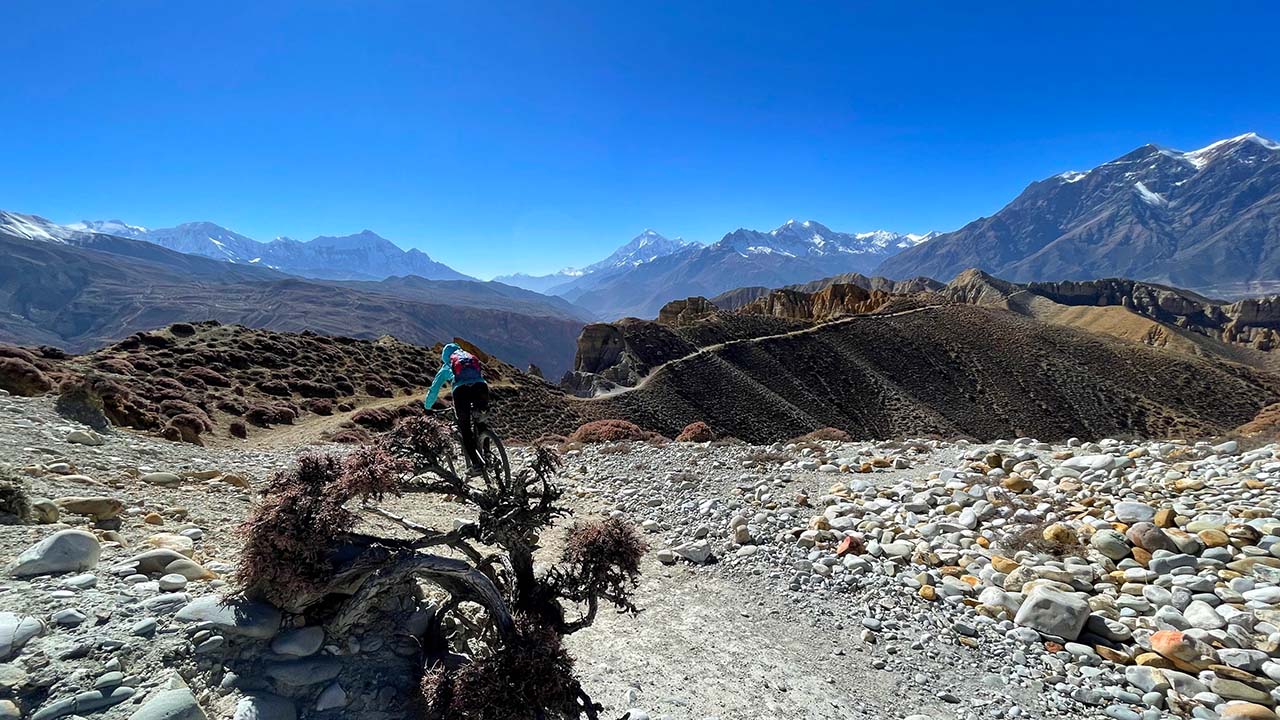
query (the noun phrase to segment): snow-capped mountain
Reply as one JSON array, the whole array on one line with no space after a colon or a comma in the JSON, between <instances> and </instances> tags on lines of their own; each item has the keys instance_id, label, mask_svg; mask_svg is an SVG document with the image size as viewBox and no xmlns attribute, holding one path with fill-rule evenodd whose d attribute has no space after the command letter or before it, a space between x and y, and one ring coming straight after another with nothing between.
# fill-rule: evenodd
<instances>
[{"instance_id":1,"label":"snow-capped mountain","mask_svg":"<svg viewBox=\"0 0 1280 720\"><path fill-rule=\"evenodd\" d=\"M23 214L0 210L0 233L34 240L61 243L74 239L81 234L81 231L59 225L39 216Z\"/></svg>"},{"instance_id":2,"label":"snow-capped mountain","mask_svg":"<svg viewBox=\"0 0 1280 720\"><path fill-rule=\"evenodd\" d=\"M601 275L641 265L663 257L688 251L702 246L697 243L678 238L669 239L651 229L647 229L603 259L582 268L566 268L555 273L537 276L520 273L496 277L494 281L547 294L565 294L582 282L597 279Z\"/></svg>"},{"instance_id":3,"label":"snow-capped mountain","mask_svg":"<svg viewBox=\"0 0 1280 720\"><path fill-rule=\"evenodd\" d=\"M84 221L66 226L66 230L74 232L93 232L147 241L175 251L241 264L263 265L293 275L323 279L378 280L393 276L415 275L433 280L455 280L470 279L416 249L403 250L390 241L368 230L352 235L337 237L322 236L306 242L280 237L270 242L261 242L210 222L185 223L171 228L149 229L115 220L103 221Z\"/></svg>"},{"instance_id":4,"label":"snow-capped mountain","mask_svg":"<svg viewBox=\"0 0 1280 720\"><path fill-rule=\"evenodd\" d=\"M884 259L927 240L931 235L913 235L884 231L845 233L834 231L816 221L790 221L771 231L737 229L710 246L687 244L666 255L638 264L589 274L569 284L550 290L609 319L629 315L651 317L670 299L698 295L709 297L743 286L781 287L849 272L868 272Z\"/></svg>"},{"instance_id":5,"label":"snow-capped mountain","mask_svg":"<svg viewBox=\"0 0 1280 720\"><path fill-rule=\"evenodd\" d=\"M850 255L884 258L916 245L932 236L897 233L883 230L858 233L836 232L817 222L809 220L800 222L793 219L776 229L768 232L739 229L727 235L715 245L742 255L764 255L775 254L793 258Z\"/></svg>"},{"instance_id":6,"label":"snow-capped mountain","mask_svg":"<svg viewBox=\"0 0 1280 720\"><path fill-rule=\"evenodd\" d=\"M992 217L979 219L954 232L944 234L887 259L876 273L898 278L924 275L946 281L968 267L976 267L1010 281L1081 280L1117 276L1165 283L1209 293L1231 296L1280 290L1280 144L1250 132L1187 153L1148 144L1086 172L1066 172L1034 183Z\"/></svg>"},{"instance_id":7,"label":"snow-capped mountain","mask_svg":"<svg viewBox=\"0 0 1280 720\"><path fill-rule=\"evenodd\" d=\"M662 257L679 253L693 247L699 247L698 243L687 241L681 238L669 239L651 229L647 229L606 258L582 269L582 274L586 274L603 271L640 265Z\"/></svg>"}]
</instances>

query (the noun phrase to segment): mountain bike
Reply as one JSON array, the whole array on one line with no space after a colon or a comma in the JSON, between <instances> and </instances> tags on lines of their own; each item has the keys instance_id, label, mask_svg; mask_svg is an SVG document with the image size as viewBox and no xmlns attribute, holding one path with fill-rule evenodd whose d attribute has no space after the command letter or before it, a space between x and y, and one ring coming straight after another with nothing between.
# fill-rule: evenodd
<instances>
[{"instance_id":1,"label":"mountain bike","mask_svg":"<svg viewBox=\"0 0 1280 720\"><path fill-rule=\"evenodd\" d=\"M493 490L504 490L510 487L511 479L511 469L506 449L500 437L488 424L488 411L472 411L471 417L472 431L476 441L477 454L481 462L481 467L486 484ZM462 444L461 434L456 427L456 417L451 409L431 410L431 414L454 425L454 436L461 448Z\"/></svg>"}]
</instances>

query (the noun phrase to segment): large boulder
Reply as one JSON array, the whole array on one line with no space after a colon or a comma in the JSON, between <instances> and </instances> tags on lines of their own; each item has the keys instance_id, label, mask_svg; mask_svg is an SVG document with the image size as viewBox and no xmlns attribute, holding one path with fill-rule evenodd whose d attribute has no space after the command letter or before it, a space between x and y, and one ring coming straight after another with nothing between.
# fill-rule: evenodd
<instances>
[{"instance_id":1,"label":"large boulder","mask_svg":"<svg viewBox=\"0 0 1280 720\"><path fill-rule=\"evenodd\" d=\"M97 566L101 550L98 539L92 534L81 530L69 529L56 532L25 551L18 557L15 566L10 570L10 574L16 577L26 577L84 571Z\"/></svg>"},{"instance_id":2,"label":"large boulder","mask_svg":"<svg viewBox=\"0 0 1280 720\"><path fill-rule=\"evenodd\" d=\"M280 611L267 603L249 600L239 597L227 598L217 595L207 595L195 599L178 611L175 617L182 622L208 623L223 633L259 639L271 639L278 632L282 618Z\"/></svg>"},{"instance_id":3,"label":"large boulder","mask_svg":"<svg viewBox=\"0 0 1280 720\"><path fill-rule=\"evenodd\" d=\"M1023 602L1015 618L1015 624L1033 629L1043 634L1073 641L1078 638L1088 619L1090 612L1090 608L1086 600L1076 594L1066 592L1045 586L1038 586L1033 589Z\"/></svg>"}]
</instances>

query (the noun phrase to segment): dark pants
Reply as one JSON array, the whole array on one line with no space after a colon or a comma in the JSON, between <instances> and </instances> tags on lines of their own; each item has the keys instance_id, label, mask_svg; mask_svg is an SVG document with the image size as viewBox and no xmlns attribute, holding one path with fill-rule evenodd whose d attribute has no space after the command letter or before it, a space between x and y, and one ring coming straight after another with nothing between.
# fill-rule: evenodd
<instances>
[{"instance_id":1,"label":"dark pants","mask_svg":"<svg viewBox=\"0 0 1280 720\"><path fill-rule=\"evenodd\" d=\"M454 388L452 395L455 413L463 443L468 465L482 466L476 447L477 443L472 422L472 412L482 412L487 411L489 404L489 389L486 383L481 382L469 384Z\"/></svg>"}]
</instances>

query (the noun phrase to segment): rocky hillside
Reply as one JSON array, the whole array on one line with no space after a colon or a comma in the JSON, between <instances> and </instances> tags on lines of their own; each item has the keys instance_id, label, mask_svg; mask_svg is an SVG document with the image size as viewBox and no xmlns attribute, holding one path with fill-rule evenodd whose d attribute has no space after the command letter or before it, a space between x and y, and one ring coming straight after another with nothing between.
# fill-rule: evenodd
<instances>
[{"instance_id":1,"label":"rocky hillside","mask_svg":"<svg viewBox=\"0 0 1280 720\"><path fill-rule=\"evenodd\" d=\"M22 395L56 394L68 382L83 384L83 392L71 395L74 406L100 406L109 423L195 444L232 445L245 438L258 440L283 432L315 440L362 441L369 433L387 429L400 417L419 412L421 399L439 365L441 344L428 347L409 344L388 336L373 341L300 333L286 333L204 322L173 324L161 330L135 334L120 342L82 356L68 356L51 348L25 349L0 345L0 388ZM460 339L483 360L497 405L514 398L510 419L560 426L574 422L563 418L562 392L536 377L517 370ZM495 423L516 438L519 427L503 418Z\"/></svg>"},{"instance_id":2,"label":"rocky hillside","mask_svg":"<svg viewBox=\"0 0 1280 720\"><path fill-rule=\"evenodd\" d=\"M868 291L879 291L891 294L913 294L937 291L944 287L944 283L923 277L906 280L894 280L879 276L870 277L856 272L833 276L798 284L790 285L779 289L810 293L814 293L834 285L852 285ZM739 288L717 295L710 300L716 307L728 311L736 311L756 300L772 293L776 289L760 286L752 286Z\"/></svg>"},{"instance_id":3,"label":"rocky hillside","mask_svg":"<svg viewBox=\"0 0 1280 720\"><path fill-rule=\"evenodd\" d=\"M1280 326L1280 297L1249 298L1230 303L1213 300L1187 290L1133 280L1115 279L1018 284L993 277L979 270L970 269L960 274L938 294L952 301L1002 306L1040 319L1084 326L1096 323L1130 335L1146 332L1148 344L1164 346L1178 338L1188 339L1201 348L1211 347L1199 339L1207 338L1221 343L1267 354L1276 348ZM1256 358L1261 356L1236 354L1235 359Z\"/></svg>"},{"instance_id":4,"label":"rocky hillside","mask_svg":"<svg viewBox=\"0 0 1280 720\"><path fill-rule=\"evenodd\" d=\"M1249 133L1188 153L1147 145L1087 172L1069 172L1036 182L992 217L979 219L954 232L943 234L886 260L875 272L897 279L921 275L948 280L966 268L976 267L1013 281L1082 280L1120 276L1175 285L1214 295L1235 296L1276 292L1280 268L1280 144Z\"/></svg>"},{"instance_id":5,"label":"rocky hillside","mask_svg":"<svg viewBox=\"0 0 1280 720\"><path fill-rule=\"evenodd\" d=\"M827 426L844 429L857 438L929 434L989 438L1022 435L1056 438L1093 432L1196 437L1221 434L1249 421L1264 407L1280 398L1280 379L1274 374L1223 361L1198 358L1030 319L1002 309L945 304L896 314L864 315L816 326L809 330L718 345L659 367L636 389L587 401L590 415L626 417L664 434L673 434L695 419L707 422L717 432L754 441L793 437Z\"/></svg>"}]
</instances>

